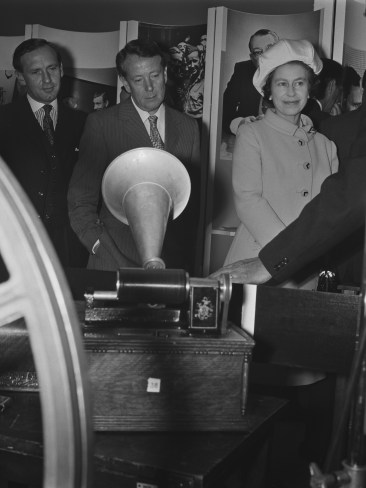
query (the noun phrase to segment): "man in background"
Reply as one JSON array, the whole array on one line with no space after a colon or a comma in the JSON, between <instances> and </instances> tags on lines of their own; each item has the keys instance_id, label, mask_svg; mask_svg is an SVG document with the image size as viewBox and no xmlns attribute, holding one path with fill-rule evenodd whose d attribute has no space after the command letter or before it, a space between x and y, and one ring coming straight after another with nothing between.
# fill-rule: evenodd
<instances>
[{"instance_id":1,"label":"man in background","mask_svg":"<svg viewBox=\"0 0 366 488\"><path fill-rule=\"evenodd\" d=\"M342 111L347 112L352 111L357 109L361 106L362 102L363 93L363 89L361 77L353 67L349 66L345 66L344 69L342 103Z\"/></svg>"},{"instance_id":2,"label":"man in background","mask_svg":"<svg viewBox=\"0 0 366 488\"><path fill-rule=\"evenodd\" d=\"M250 60L235 63L234 72L223 94L223 110L222 131L227 134L231 134L230 125L234 119L239 118L239 122L243 118L250 116L257 116L260 112L261 97L259 93L253 86L253 77L258 65L258 57L279 40L278 35L274 32L267 29L261 29L254 33L251 37L249 41Z\"/></svg>"},{"instance_id":3,"label":"man in background","mask_svg":"<svg viewBox=\"0 0 366 488\"><path fill-rule=\"evenodd\" d=\"M314 86L312 96L303 110L302 113L310 117L314 126L318 131L322 121L328 118L332 115L339 115L341 112L341 102L343 82L343 66L339 63L330 59L322 58L323 67Z\"/></svg>"},{"instance_id":4,"label":"man in background","mask_svg":"<svg viewBox=\"0 0 366 488\"><path fill-rule=\"evenodd\" d=\"M366 82L365 72L362 79L358 84L362 90L362 97L360 106L356 110L352 110L335 117L330 117L320 123L320 131L330 139L336 143L339 160L341 170L348 164L349 158L366 156L366 97L364 90ZM365 231L363 226L353 233L332 250L329 260L338 274L338 280L340 284L361 287L364 240Z\"/></svg>"},{"instance_id":5,"label":"man in background","mask_svg":"<svg viewBox=\"0 0 366 488\"><path fill-rule=\"evenodd\" d=\"M33 38L23 42L14 50L13 63L19 85L26 92L12 103L0 107L0 153L22 186L31 201L51 240L62 264L69 267L82 267L86 265L86 254L79 241L70 227L67 206L67 195L68 185L78 153L79 142L87 114L67 107L64 103L59 103L57 99L60 90L63 71L61 57L55 46L43 39Z\"/></svg>"},{"instance_id":6,"label":"man in background","mask_svg":"<svg viewBox=\"0 0 366 488\"><path fill-rule=\"evenodd\" d=\"M153 147L164 149L178 158L185 166L191 178L192 188L190 200L182 215L168 224L163 248L162 257L168 268L185 268L188 272L193 272L197 241L200 192L200 162L199 133L197 121L191 117L171 108L164 103L167 78L167 69L164 56L155 42L137 39L130 42L117 54L116 61L117 70L121 81L126 91L131 96L115 106L92 113L88 117L80 148L80 156L71 180L69 192L69 213L72 226L90 254L88 268L107 270L115 270L121 267L142 267L141 260L129 226L122 223L111 214L100 197L102 179L107 166L119 155L129 150L141 147Z\"/></svg>"},{"instance_id":7,"label":"man in background","mask_svg":"<svg viewBox=\"0 0 366 488\"><path fill-rule=\"evenodd\" d=\"M108 107L109 105L109 100L107 96L106 92L95 92L93 96L93 109L96 110L101 110Z\"/></svg>"}]
</instances>

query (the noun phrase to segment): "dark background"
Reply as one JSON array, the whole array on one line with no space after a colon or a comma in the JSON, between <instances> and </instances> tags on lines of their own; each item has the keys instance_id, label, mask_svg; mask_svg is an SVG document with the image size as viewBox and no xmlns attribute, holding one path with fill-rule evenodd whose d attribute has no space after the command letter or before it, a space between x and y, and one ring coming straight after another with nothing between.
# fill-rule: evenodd
<instances>
[{"instance_id":1,"label":"dark background","mask_svg":"<svg viewBox=\"0 0 366 488\"><path fill-rule=\"evenodd\" d=\"M306 12L313 9L314 0L224 0L218 1L200 0L43 0L2 0L0 4L0 35L7 35L12 36L24 34L24 24L40 24L54 28L88 32L99 32L119 30L119 20L132 20L167 25L192 25L207 22L207 9L211 7L223 6L231 9L254 13L279 14Z\"/></svg>"}]
</instances>

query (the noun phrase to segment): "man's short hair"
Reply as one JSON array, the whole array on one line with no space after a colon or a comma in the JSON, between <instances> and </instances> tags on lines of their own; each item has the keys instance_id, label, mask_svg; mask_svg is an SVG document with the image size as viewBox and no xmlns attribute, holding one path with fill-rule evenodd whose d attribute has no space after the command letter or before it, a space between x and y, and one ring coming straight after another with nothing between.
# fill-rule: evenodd
<instances>
[{"instance_id":1,"label":"man's short hair","mask_svg":"<svg viewBox=\"0 0 366 488\"><path fill-rule=\"evenodd\" d=\"M98 97L102 97L103 101L107 101L108 99L107 93L104 91L95 91L93 95L93 99L97 98Z\"/></svg>"},{"instance_id":2,"label":"man's short hair","mask_svg":"<svg viewBox=\"0 0 366 488\"><path fill-rule=\"evenodd\" d=\"M124 66L125 61L128 55L136 55L140 57L149 58L156 56L160 56L162 66L165 67L167 63L164 54L156 42L151 40L139 39L135 39L126 44L123 49L118 52L116 58L116 66L118 74L125 77L126 73Z\"/></svg>"},{"instance_id":3,"label":"man's short hair","mask_svg":"<svg viewBox=\"0 0 366 488\"><path fill-rule=\"evenodd\" d=\"M341 88L343 81L343 66L339 63L337 61L325 58L322 58L323 67L321 71L317 76L317 80L316 84L314 88L314 96L319 100L324 99L326 93L326 89L328 85L331 80L335 80L336 85Z\"/></svg>"},{"instance_id":4,"label":"man's short hair","mask_svg":"<svg viewBox=\"0 0 366 488\"><path fill-rule=\"evenodd\" d=\"M272 35L276 42L279 40L279 37L275 32L268 29L261 29L257 31L250 37L249 42L249 51L252 52L252 44L253 38L257 36L261 36Z\"/></svg>"},{"instance_id":5,"label":"man's short hair","mask_svg":"<svg viewBox=\"0 0 366 488\"><path fill-rule=\"evenodd\" d=\"M344 66L343 71L342 88L343 86L343 98L347 98L350 93L353 86L357 87L361 87L360 86L361 77L353 67L349 66Z\"/></svg>"},{"instance_id":6,"label":"man's short hair","mask_svg":"<svg viewBox=\"0 0 366 488\"><path fill-rule=\"evenodd\" d=\"M33 39L28 39L24 41L19 45L17 47L14 52L13 57L13 66L16 71L22 72L21 57L25 54L32 52L40 48L47 46L54 50L56 54L59 65L61 65L62 61L61 55L56 46L48 41L44 39L38 38L31 38Z\"/></svg>"}]
</instances>

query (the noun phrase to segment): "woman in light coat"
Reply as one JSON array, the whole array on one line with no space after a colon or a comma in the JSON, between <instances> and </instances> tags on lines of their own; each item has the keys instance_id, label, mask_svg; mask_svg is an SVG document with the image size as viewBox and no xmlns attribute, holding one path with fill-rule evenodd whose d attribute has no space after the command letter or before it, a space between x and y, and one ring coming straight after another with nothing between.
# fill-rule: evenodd
<instances>
[{"instance_id":1,"label":"woman in light coat","mask_svg":"<svg viewBox=\"0 0 366 488\"><path fill-rule=\"evenodd\" d=\"M322 182L331 174L338 170L338 161L335 144L314 129L311 120L301 112L307 102L315 76L322 69L322 63L311 44L305 40L280 40L260 57L258 68L253 79L254 86L262 94L269 107L262 119L239 126L234 147L233 160L233 184L235 205L238 216L241 221L226 259L225 265L244 259L257 256L261 248L274 238L283 228L296 219L306 204L319 193ZM318 275L312 270L293 279L281 286L311 289L316 289Z\"/></svg>"}]
</instances>

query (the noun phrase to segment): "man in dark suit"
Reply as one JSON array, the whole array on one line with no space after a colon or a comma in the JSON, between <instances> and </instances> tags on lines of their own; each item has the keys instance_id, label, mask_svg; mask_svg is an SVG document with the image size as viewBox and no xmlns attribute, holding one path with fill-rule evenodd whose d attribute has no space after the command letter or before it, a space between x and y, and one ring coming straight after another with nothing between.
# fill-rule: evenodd
<instances>
[{"instance_id":1,"label":"man in dark suit","mask_svg":"<svg viewBox=\"0 0 366 488\"><path fill-rule=\"evenodd\" d=\"M86 255L78 239L70 227L67 208L67 193L68 185L77 156L78 147L86 116L83 112L73 110L58 102L57 97L60 89L63 69L60 55L55 46L43 39L30 39L21 43L16 49L13 56L13 63L19 85L26 90L26 95L20 97L11 103L0 107L0 154L8 165L23 187L45 227L61 261L64 266L79 267L86 265Z\"/></svg>"},{"instance_id":2,"label":"man in dark suit","mask_svg":"<svg viewBox=\"0 0 366 488\"><path fill-rule=\"evenodd\" d=\"M340 63L330 59L322 58L323 68L319 74L312 90L312 96L308 101L302 113L310 117L315 128L319 131L320 123L333 115L338 115L340 112L340 99L342 94L343 72L344 74L343 67Z\"/></svg>"},{"instance_id":3,"label":"man in dark suit","mask_svg":"<svg viewBox=\"0 0 366 488\"><path fill-rule=\"evenodd\" d=\"M334 141L337 147L337 151L340 165L346 164L347 160L350 156L361 156L364 148L363 140L366 136L366 94L364 90L361 105L358 109L347 112L335 117L331 117L321 122L320 127L320 131L331 140ZM362 80L362 87L365 91L366 79L366 74L364 73Z\"/></svg>"},{"instance_id":4,"label":"man in dark suit","mask_svg":"<svg viewBox=\"0 0 366 488\"><path fill-rule=\"evenodd\" d=\"M335 117L330 117L320 123L320 131L336 144L340 164L340 168L347 164L350 157L366 156L366 145L364 141L366 140L366 95L364 91L361 106L357 109L340 115ZM352 234L333 249L330 255L330 262L337 271L340 284L356 286L361 286L364 239L365 231L363 227L352 233ZM366 79L365 73L362 79L362 88L365 89Z\"/></svg>"},{"instance_id":5,"label":"man in dark suit","mask_svg":"<svg viewBox=\"0 0 366 488\"><path fill-rule=\"evenodd\" d=\"M239 118L244 118L248 116L257 116L259 113L261 98L260 93L253 87L253 76L257 68L259 56L279 40L276 33L266 29L261 29L254 33L251 37L249 41L250 60L239 62L235 64L234 71L223 94L223 112L222 131L227 134L231 134L230 125L233 120Z\"/></svg>"},{"instance_id":6,"label":"man in dark suit","mask_svg":"<svg viewBox=\"0 0 366 488\"><path fill-rule=\"evenodd\" d=\"M117 71L125 89L131 96L115 106L89 115L81 142L79 158L71 180L69 192L69 212L71 223L75 231L90 253L88 268L94 269L115 270L120 267L141 267L142 263L129 226L122 223L110 213L100 195L102 178L107 167L117 156L131 149L142 147L155 147L150 136L150 116L157 116L157 129L160 134L160 146L178 158L185 166L190 174L192 186L191 196L188 206L176 220L169 222L163 247L162 257L167 267L182 268L192 272L196 248L199 210L200 170L199 132L196 120L171 108L164 103L167 68L163 54L155 42L138 39L130 42L118 53L116 59Z\"/></svg>"}]
</instances>

